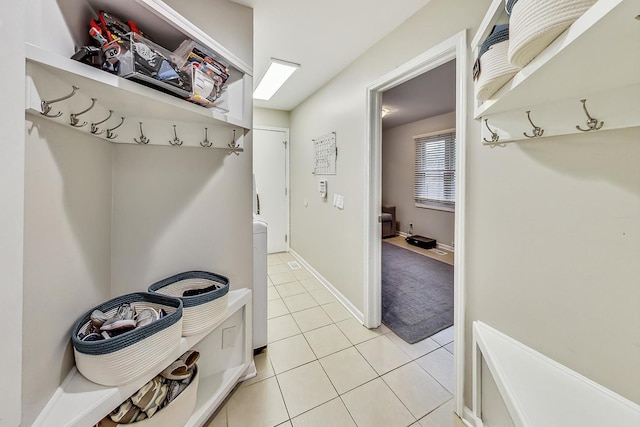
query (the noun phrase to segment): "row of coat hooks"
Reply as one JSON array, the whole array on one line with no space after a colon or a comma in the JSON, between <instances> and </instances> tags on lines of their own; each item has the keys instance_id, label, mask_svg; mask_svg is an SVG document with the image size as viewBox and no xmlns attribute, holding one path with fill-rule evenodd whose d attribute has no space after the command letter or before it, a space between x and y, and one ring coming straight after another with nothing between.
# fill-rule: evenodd
<instances>
[{"instance_id":1,"label":"row of coat hooks","mask_svg":"<svg viewBox=\"0 0 640 427\"><path fill-rule=\"evenodd\" d=\"M121 117L120 123L114 127L100 130L99 126L109 120L113 114L114 110L110 110L107 117L100 121L91 123L90 128L91 134L98 135L105 133L107 139L112 140L118 137L118 134L114 133L115 130L123 125L125 121L125 117ZM51 100L41 100L41 115L51 118L56 118L61 116L62 112L51 114L52 104L71 98L80 88L74 85L71 93L65 96ZM236 138L236 130L233 128L233 136L231 142L227 144L227 147L213 147L213 143L208 140L208 128L204 127L205 138L199 142L202 147L209 148L218 148L225 149L234 154L239 155L243 150L238 144ZM70 114L70 125L77 128L85 127L89 122L79 120L79 116L88 112L95 106L97 99L91 97L91 105L87 108L77 113ZM139 122L140 136L132 139L138 144L145 145L151 141L148 137L144 135L143 126L143 122ZM174 123L173 128L173 138L169 140L169 144L173 146L182 146L184 141L179 138L177 134L177 127Z\"/></svg>"},{"instance_id":2,"label":"row of coat hooks","mask_svg":"<svg viewBox=\"0 0 640 427\"><path fill-rule=\"evenodd\" d=\"M587 119L586 124L587 128L585 129L578 125L575 126L577 130L584 132L596 131L602 129L604 122L592 117L587 108L585 99L580 100ZM531 117L531 111L526 111L527 118L532 127L531 136L527 132L523 132L523 135L528 138L537 138L542 137L544 133L544 129L534 124L534 123ZM483 139L486 144L491 146L492 148L498 145L502 145L499 142L500 138L497 132L489 127L488 119L484 119L485 124L491 135L491 140Z\"/></svg>"}]
</instances>

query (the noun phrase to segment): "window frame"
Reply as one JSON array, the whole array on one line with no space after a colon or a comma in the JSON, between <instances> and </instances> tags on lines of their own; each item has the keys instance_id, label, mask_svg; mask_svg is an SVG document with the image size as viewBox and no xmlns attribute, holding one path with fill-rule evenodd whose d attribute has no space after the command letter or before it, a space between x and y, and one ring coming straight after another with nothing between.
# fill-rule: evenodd
<instances>
[{"instance_id":1,"label":"window frame","mask_svg":"<svg viewBox=\"0 0 640 427\"><path fill-rule=\"evenodd\" d=\"M414 151L415 155L414 160L414 203L416 207L421 208L438 210L451 212L455 212L456 182L456 151L457 147L456 134L456 129L452 128L414 136ZM427 198L425 194L419 194L420 191L424 191L425 183L418 181L420 175L424 179L429 170L442 174L442 188L441 192L444 194L449 193L448 200L444 198L432 199ZM442 169L425 169L420 159L426 159L426 153L422 153L429 143L434 143L441 139L444 152L441 156L443 164ZM421 143L423 148L418 148ZM449 175L448 179L445 175Z\"/></svg>"}]
</instances>

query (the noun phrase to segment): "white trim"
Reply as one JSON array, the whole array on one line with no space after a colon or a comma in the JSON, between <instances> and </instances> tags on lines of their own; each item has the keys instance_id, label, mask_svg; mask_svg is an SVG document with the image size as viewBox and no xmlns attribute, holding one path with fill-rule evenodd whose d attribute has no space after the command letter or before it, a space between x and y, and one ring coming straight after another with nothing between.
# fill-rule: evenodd
<instances>
[{"instance_id":1,"label":"white trim","mask_svg":"<svg viewBox=\"0 0 640 427\"><path fill-rule=\"evenodd\" d=\"M425 138L433 136L455 132L456 128L449 128L451 129L447 129L436 131L431 132L413 136L412 139L416 139Z\"/></svg>"},{"instance_id":2,"label":"white trim","mask_svg":"<svg viewBox=\"0 0 640 427\"><path fill-rule=\"evenodd\" d=\"M364 235L364 325L370 328L377 327L381 321L381 251L380 247L381 233L378 220L381 203L381 108L382 92L405 82L451 60L456 58L456 137L457 143L456 168L456 192L455 239L454 285L455 363L454 370L455 382L454 409L457 414L463 414L465 348L465 311L465 213L466 205L464 197L466 186L466 136L468 111L467 106L467 82L468 76L466 30L462 31L393 70L367 86L366 93L367 117L367 141L365 153L365 185L364 200L365 206Z\"/></svg>"},{"instance_id":3,"label":"white trim","mask_svg":"<svg viewBox=\"0 0 640 427\"><path fill-rule=\"evenodd\" d=\"M463 413L463 417L461 417L462 422L468 427L484 427L482 420L474 416L473 411L469 408L466 406L464 406Z\"/></svg>"},{"instance_id":4,"label":"white trim","mask_svg":"<svg viewBox=\"0 0 640 427\"><path fill-rule=\"evenodd\" d=\"M316 270L300 255L293 250L289 250L289 253L293 255L313 276L325 286L328 291L332 293L341 304L360 322L364 324L364 315L341 293L325 278Z\"/></svg>"},{"instance_id":5,"label":"white trim","mask_svg":"<svg viewBox=\"0 0 640 427\"><path fill-rule=\"evenodd\" d=\"M430 204L429 202L421 203L415 202L415 207L422 209L428 209L441 211L455 213L455 207L451 208L442 206L434 205ZM439 202L435 202L433 203L437 203Z\"/></svg>"},{"instance_id":6,"label":"white trim","mask_svg":"<svg viewBox=\"0 0 640 427\"><path fill-rule=\"evenodd\" d=\"M284 132L287 143L285 147L285 171L286 175L285 180L285 184L287 189L286 198L286 203L287 207L286 212L286 233L287 237L286 246L288 252L290 249L290 238L291 234L290 229L290 213L291 209L290 200L290 193L291 189L290 180L290 132L289 128L273 127L260 125L256 125L251 129L256 130L262 130L267 131Z\"/></svg>"}]
</instances>

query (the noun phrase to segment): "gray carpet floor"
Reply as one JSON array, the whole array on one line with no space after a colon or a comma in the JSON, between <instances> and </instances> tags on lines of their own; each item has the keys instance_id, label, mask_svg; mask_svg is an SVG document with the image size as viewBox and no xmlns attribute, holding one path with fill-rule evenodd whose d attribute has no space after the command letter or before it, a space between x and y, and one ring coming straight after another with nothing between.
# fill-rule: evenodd
<instances>
[{"instance_id":1,"label":"gray carpet floor","mask_svg":"<svg viewBox=\"0 0 640 427\"><path fill-rule=\"evenodd\" d=\"M382 241L382 322L410 345L433 335L441 330L453 325L454 313L453 298L453 266Z\"/></svg>"}]
</instances>

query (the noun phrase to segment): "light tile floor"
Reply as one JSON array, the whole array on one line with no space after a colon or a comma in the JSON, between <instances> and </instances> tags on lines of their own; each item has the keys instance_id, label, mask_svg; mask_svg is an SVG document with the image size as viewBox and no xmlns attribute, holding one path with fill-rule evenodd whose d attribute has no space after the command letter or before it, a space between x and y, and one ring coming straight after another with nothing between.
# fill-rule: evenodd
<instances>
[{"instance_id":1,"label":"light tile floor","mask_svg":"<svg viewBox=\"0 0 640 427\"><path fill-rule=\"evenodd\" d=\"M362 326L327 289L304 268L292 269L288 262L296 259L289 253L268 255L268 348L254 358L258 372L257 376L238 385L208 423L206 427L354 427L463 427L462 422L453 415L453 326L412 346L383 325L374 331Z\"/></svg>"}]
</instances>

